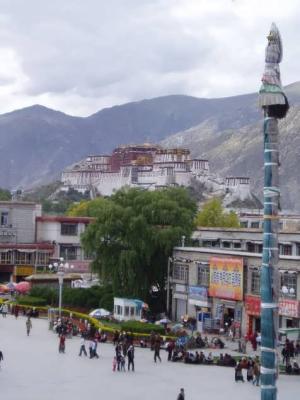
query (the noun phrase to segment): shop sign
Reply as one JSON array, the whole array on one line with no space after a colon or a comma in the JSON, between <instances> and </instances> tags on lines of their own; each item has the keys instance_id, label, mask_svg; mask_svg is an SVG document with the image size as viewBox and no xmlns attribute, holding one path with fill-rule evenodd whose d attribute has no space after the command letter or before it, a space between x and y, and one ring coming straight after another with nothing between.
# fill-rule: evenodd
<instances>
[{"instance_id":1,"label":"shop sign","mask_svg":"<svg viewBox=\"0 0 300 400\"><path fill-rule=\"evenodd\" d=\"M299 310L300 305L299 301L285 299L281 299L279 302L279 314L285 316L297 318L300 316L300 308Z\"/></svg>"},{"instance_id":2,"label":"shop sign","mask_svg":"<svg viewBox=\"0 0 300 400\"><path fill-rule=\"evenodd\" d=\"M251 295L246 295L245 298L245 306L247 314L250 315L256 316L260 316L260 297L250 296Z\"/></svg>"},{"instance_id":3,"label":"shop sign","mask_svg":"<svg viewBox=\"0 0 300 400\"><path fill-rule=\"evenodd\" d=\"M178 284L176 284L175 287L176 292L181 292L185 293L186 291L186 285Z\"/></svg>"},{"instance_id":4,"label":"shop sign","mask_svg":"<svg viewBox=\"0 0 300 400\"><path fill-rule=\"evenodd\" d=\"M291 317L295 318L299 318L300 316L300 302L295 300L285 299L280 299L279 302L279 315ZM245 296L245 306L247 314L255 316L260 316L260 299L259 297L251 296Z\"/></svg>"},{"instance_id":5,"label":"shop sign","mask_svg":"<svg viewBox=\"0 0 300 400\"><path fill-rule=\"evenodd\" d=\"M210 277L209 294L211 297L227 299L238 300L243 300L243 259L239 258L226 258L212 257L210 260Z\"/></svg>"},{"instance_id":6,"label":"shop sign","mask_svg":"<svg viewBox=\"0 0 300 400\"><path fill-rule=\"evenodd\" d=\"M28 276L33 274L34 272L34 267L32 266L15 266L16 270L15 275L18 276Z\"/></svg>"},{"instance_id":7,"label":"shop sign","mask_svg":"<svg viewBox=\"0 0 300 400\"><path fill-rule=\"evenodd\" d=\"M189 299L201 300L202 301L207 301L207 288L205 287L193 286L189 286Z\"/></svg>"}]
</instances>

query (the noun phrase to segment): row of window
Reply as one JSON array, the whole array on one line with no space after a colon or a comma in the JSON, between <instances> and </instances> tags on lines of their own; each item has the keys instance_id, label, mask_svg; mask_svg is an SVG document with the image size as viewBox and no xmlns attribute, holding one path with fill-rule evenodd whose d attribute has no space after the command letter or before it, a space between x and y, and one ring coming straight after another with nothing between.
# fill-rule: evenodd
<instances>
[{"instance_id":1,"label":"row of window","mask_svg":"<svg viewBox=\"0 0 300 400\"><path fill-rule=\"evenodd\" d=\"M6 252L0 252L0 263L10 265L14 264L19 265L35 265L33 264L42 265L49 265L49 262L51 254L46 252L45 253L39 252L37 254L37 259L36 257L36 253L34 252L30 253L28 252L12 251L8 251Z\"/></svg>"},{"instance_id":2,"label":"row of window","mask_svg":"<svg viewBox=\"0 0 300 400\"><path fill-rule=\"evenodd\" d=\"M240 227L243 228L254 228L259 229L259 228L263 229L263 221L240 221ZM283 228L283 222L279 222L279 229L282 230Z\"/></svg>"},{"instance_id":3,"label":"row of window","mask_svg":"<svg viewBox=\"0 0 300 400\"><path fill-rule=\"evenodd\" d=\"M131 316L135 316L135 307L125 306L124 307L124 315L123 312L123 306L117 305L115 305L114 310L115 314L118 315Z\"/></svg>"},{"instance_id":4,"label":"row of window","mask_svg":"<svg viewBox=\"0 0 300 400\"><path fill-rule=\"evenodd\" d=\"M222 241L218 240L212 241L214 240L202 240L202 247L211 248L216 248L233 249L237 250L242 249L242 243L240 242ZM263 249L263 243L246 242L246 246L244 250L248 252L255 253L262 253ZM279 244L279 254L288 256L289 255L293 255L293 248L292 244ZM296 254L294 255L300 256L300 245L298 242L296 245Z\"/></svg>"},{"instance_id":5,"label":"row of window","mask_svg":"<svg viewBox=\"0 0 300 400\"><path fill-rule=\"evenodd\" d=\"M296 298L297 294L297 274L281 273L280 276L281 289L282 287L281 293L283 296ZM210 273L209 264L207 263L196 262L197 268L197 285L202 286L208 287L210 280ZM182 264L175 264L173 272L173 278L187 283L189 282L189 266ZM260 295L260 271L256 270L251 270L251 279L250 290L252 294L256 295Z\"/></svg>"}]
</instances>

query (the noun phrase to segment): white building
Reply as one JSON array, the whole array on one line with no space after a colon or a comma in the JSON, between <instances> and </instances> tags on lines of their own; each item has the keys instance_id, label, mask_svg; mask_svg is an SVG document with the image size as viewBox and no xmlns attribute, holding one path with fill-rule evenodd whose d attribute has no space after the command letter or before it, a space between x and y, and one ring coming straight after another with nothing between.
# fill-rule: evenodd
<instances>
[{"instance_id":1,"label":"white building","mask_svg":"<svg viewBox=\"0 0 300 400\"><path fill-rule=\"evenodd\" d=\"M137 320L141 320L143 302L140 300L121 298L114 297L114 318L120 321Z\"/></svg>"},{"instance_id":2,"label":"white building","mask_svg":"<svg viewBox=\"0 0 300 400\"><path fill-rule=\"evenodd\" d=\"M40 243L52 243L54 247L53 259L58 259L62 257L64 261L73 266L73 272L89 272L89 265L91 260L89 256L85 254L81 246L80 239L81 234L85 231L87 225L93 221L93 218L83 217L51 216L41 216L36 218L36 229L37 241Z\"/></svg>"}]
</instances>

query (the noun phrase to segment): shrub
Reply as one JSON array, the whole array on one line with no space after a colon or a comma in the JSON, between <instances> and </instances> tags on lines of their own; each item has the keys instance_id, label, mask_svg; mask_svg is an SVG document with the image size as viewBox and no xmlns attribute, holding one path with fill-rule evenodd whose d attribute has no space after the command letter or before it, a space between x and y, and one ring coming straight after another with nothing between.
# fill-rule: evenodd
<instances>
[{"instance_id":1,"label":"shrub","mask_svg":"<svg viewBox=\"0 0 300 400\"><path fill-rule=\"evenodd\" d=\"M28 296L22 296L17 299L17 303L21 305L29 305L34 307L35 306L45 306L47 303L46 299L38 297Z\"/></svg>"},{"instance_id":2,"label":"shrub","mask_svg":"<svg viewBox=\"0 0 300 400\"><path fill-rule=\"evenodd\" d=\"M121 330L139 333L145 333L149 334L153 331L154 333L163 334L164 334L165 331L163 327L164 326L147 323L145 323L138 321L127 321L121 323Z\"/></svg>"}]
</instances>

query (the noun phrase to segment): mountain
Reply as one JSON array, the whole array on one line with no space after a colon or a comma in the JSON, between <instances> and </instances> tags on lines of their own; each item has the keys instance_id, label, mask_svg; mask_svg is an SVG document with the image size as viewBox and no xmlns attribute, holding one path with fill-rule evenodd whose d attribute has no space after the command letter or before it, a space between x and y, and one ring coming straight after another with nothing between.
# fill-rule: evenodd
<instances>
[{"instance_id":1,"label":"mountain","mask_svg":"<svg viewBox=\"0 0 300 400\"><path fill-rule=\"evenodd\" d=\"M190 148L194 157L205 158L209 159L211 169L223 176L250 176L253 189L262 199L263 177L263 139L262 126L263 120L261 116L258 122L251 123L236 129L219 129L218 116L213 116L197 126L169 137L161 142L165 146L183 146ZM290 110L286 118L279 123L280 137L280 155L281 163L280 172L281 190L282 194L281 203L282 208L300 212L300 177L298 173L300 162L300 107L299 103L300 83L288 86L286 91L291 104Z\"/></svg>"},{"instance_id":2,"label":"mountain","mask_svg":"<svg viewBox=\"0 0 300 400\"><path fill-rule=\"evenodd\" d=\"M107 153L120 144L151 142L159 142L178 132L183 132L174 140L174 144L183 135L182 145L187 146L186 138L192 133L188 131L192 126L196 143L203 140L203 151L195 151L192 139L189 143L195 155L203 155L207 152L205 158L210 158L211 164L222 170L221 159L227 164L227 157L223 158L219 155L220 162L212 159L214 152L208 152L216 146L216 139L221 136L227 152L234 151L227 142L232 134L236 141L240 140L239 132L251 130L254 140L258 140L252 130L261 118L261 114L257 109L257 93L217 99L201 99L189 96L175 95L156 98L104 109L86 118L75 117L37 105L5 114L0 115L0 187L15 188L26 188L46 183L57 178L63 168L91 154ZM300 104L300 82L286 87L290 102L296 106ZM232 139L231 144L237 146ZM259 128L256 133L259 137ZM173 143L171 138L169 144Z\"/></svg>"}]
</instances>

